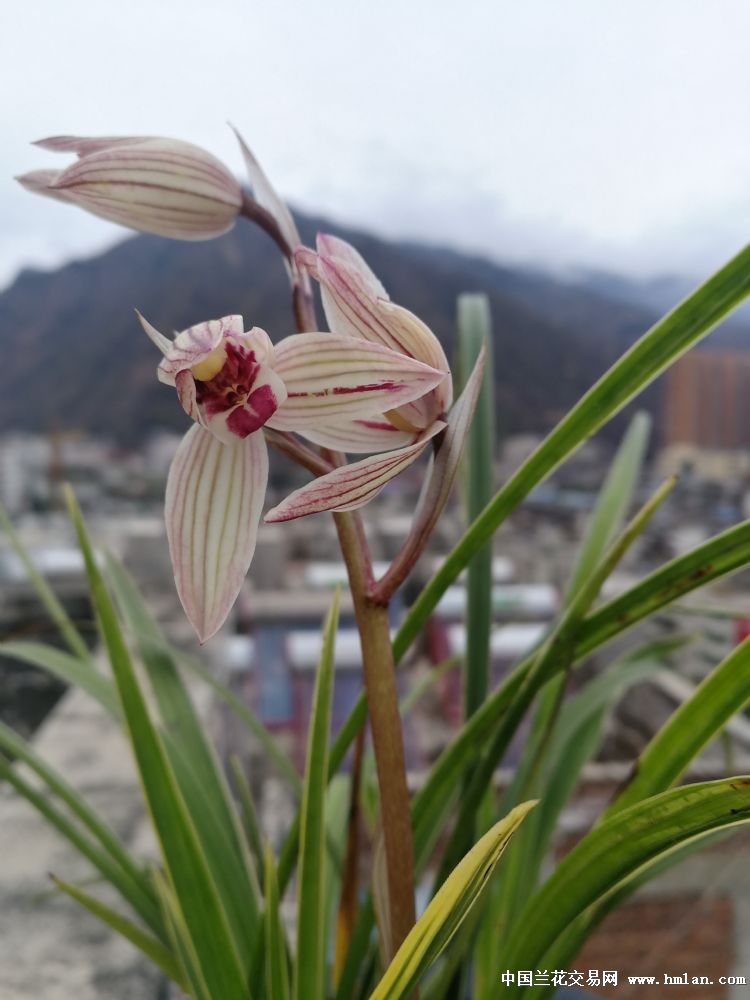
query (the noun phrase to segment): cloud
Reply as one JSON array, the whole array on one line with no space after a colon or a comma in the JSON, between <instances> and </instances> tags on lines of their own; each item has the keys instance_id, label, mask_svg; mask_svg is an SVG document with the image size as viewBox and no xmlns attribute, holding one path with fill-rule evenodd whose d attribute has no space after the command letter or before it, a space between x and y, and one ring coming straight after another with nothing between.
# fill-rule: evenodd
<instances>
[{"instance_id":1,"label":"cloud","mask_svg":"<svg viewBox=\"0 0 750 1000\"><path fill-rule=\"evenodd\" d=\"M171 134L205 145L239 172L241 160L223 121L230 118L242 129L279 187L292 201L384 233L455 244L499 257L558 267L586 264L622 269L634 274L687 269L700 274L746 240L750 151L742 123L750 78L746 49L750 11L744 0L725 0L718 18L715 5L679 0L636 0L617 6L594 0L539 0L532 4L498 4L492 0L421 0L352 4L343 0L275 4L267 0L217 0L210 11L198 0L134 0L125 7L82 0L41 0L37 6L6 0L15 30L0 36L0 58L6 94L23 87L23 100L7 100L1 114L0 174L7 178L55 159L26 145L30 139L57 132ZM6 229L0 237L0 281L27 263L50 263L106 245L117 231L50 202L38 203L9 181L0 184L0 205Z\"/></svg>"}]
</instances>

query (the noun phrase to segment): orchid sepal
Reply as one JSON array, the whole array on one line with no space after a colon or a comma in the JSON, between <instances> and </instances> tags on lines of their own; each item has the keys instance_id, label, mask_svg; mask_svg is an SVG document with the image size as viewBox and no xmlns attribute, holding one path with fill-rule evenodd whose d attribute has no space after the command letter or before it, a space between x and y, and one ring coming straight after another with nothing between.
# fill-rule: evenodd
<instances>
[{"instance_id":1,"label":"orchid sepal","mask_svg":"<svg viewBox=\"0 0 750 1000\"><path fill-rule=\"evenodd\" d=\"M252 191L255 200L274 220L281 234L287 245L291 263L295 249L300 245L301 241L295 222L286 204L273 187L257 159L239 132L234 126L230 125L236 137L244 160Z\"/></svg>"},{"instance_id":2,"label":"orchid sepal","mask_svg":"<svg viewBox=\"0 0 750 1000\"><path fill-rule=\"evenodd\" d=\"M273 367L286 386L287 398L268 422L272 429L287 431L295 431L305 436L308 429L321 423L361 417L368 417L419 398L440 384L448 375L412 358L389 350L380 345L330 333L296 334L275 345L273 353Z\"/></svg>"},{"instance_id":3,"label":"orchid sepal","mask_svg":"<svg viewBox=\"0 0 750 1000\"><path fill-rule=\"evenodd\" d=\"M321 447L336 451L354 454L370 454L388 451L415 443L419 435L411 431L400 430L382 414L376 414L371 416L318 424L314 427L305 429L304 434L307 440Z\"/></svg>"},{"instance_id":4,"label":"orchid sepal","mask_svg":"<svg viewBox=\"0 0 750 1000\"><path fill-rule=\"evenodd\" d=\"M295 254L299 266L319 282L324 310L329 327L335 332L377 343L442 370L448 370L447 360L441 344L429 328L416 316L407 309L390 301L386 290L358 252L346 242L327 234L319 234L316 242L317 252L301 246ZM449 376L432 391L398 410L397 426L418 431L427 427L447 411L452 401L452 382Z\"/></svg>"},{"instance_id":5,"label":"orchid sepal","mask_svg":"<svg viewBox=\"0 0 750 1000\"><path fill-rule=\"evenodd\" d=\"M444 431L446 426L443 421L437 421L422 434L417 442L406 447L378 455L338 468L295 491L265 515L264 520L269 523L287 521L311 514L329 511L337 512L355 510L374 499L389 482L417 460L434 437Z\"/></svg>"},{"instance_id":6,"label":"orchid sepal","mask_svg":"<svg viewBox=\"0 0 750 1000\"><path fill-rule=\"evenodd\" d=\"M169 471L165 503L167 534L178 595L188 618L202 644L221 627L237 597L253 556L268 474L267 446L261 432L226 444L197 424L190 429L180 445Z\"/></svg>"},{"instance_id":7,"label":"orchid sepal","mask_svg":"<svg viewBox=\"0 0 750 1000\"><path fill-rule=\"evenodd\" d=\"M92 138L60 136L39 141L37 145L52 151L77 153L78 160L62 171L35 171L17 178L22 185L35 192L75 204L98 216L133 229L182 240L205 240L221 235L234 225L242 203L242 191L234 177L220 161L201 148L179 140L145 137L118 137Z\"/></svg>"}]
</instances>

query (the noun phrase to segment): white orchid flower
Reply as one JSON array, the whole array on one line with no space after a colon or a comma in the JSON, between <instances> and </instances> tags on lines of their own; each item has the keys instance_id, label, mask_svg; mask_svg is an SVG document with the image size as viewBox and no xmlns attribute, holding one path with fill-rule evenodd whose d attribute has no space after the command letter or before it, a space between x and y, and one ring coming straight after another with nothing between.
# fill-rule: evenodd
<instances>
[{"instance_id":1,"label":"white orchid flower","mask_svg":"<svg viewBox=\"0 0 750 1000\"><path fill-rule=\"evenodd\" d=\"M267 482L268 466L267 447L262 430L292 431L312 439L318 426L341 428L343 446L347 445L346 430L354 419L405 405L433 391L447 376L446 372L380 345L329 332L289 336L275 345L260 327L245 332L241 316L230 316L188 328L171 341L141 317L144 329L164 356L158 368L159 380L175 387L182 406L195 423L182 441L169 472L166 495L167 533L178 593L188 617L202 642L218 631L233 604L252 559ZM317 499L316 510L351 509L378 492L370 476L366 496L336 485ZM429 437L444 427L438 421L428 432ZM398 463L397 451L387 458Z\"/></svg>"},{"instance_id":2,"label":"white orchid flower","mask_svg":"<svg viewBox=\"0 0 750 1000\"><path fill-rule=\"evenodd\" d=\"M342 510L355 508L369 501L389 481L418 459L432 439L446 427L447 412L452 404L452 381L444 350L433 332L414 314L390 300L383 286L358 252L345 241L326 234L318 234L317 251L301 246L295 254L297 264L320 283L323 306L330 329L353 343L379 346L448 373L438 384L406 403L386 407L365 417L355 417L347 421L324 422L308 430L306 437L321 446L354 453L379 453L353 464L334 470L295 492L266 514L265 521L278 522L325 510L332 495L338 495Z\"/></svg>"}]
</instances>

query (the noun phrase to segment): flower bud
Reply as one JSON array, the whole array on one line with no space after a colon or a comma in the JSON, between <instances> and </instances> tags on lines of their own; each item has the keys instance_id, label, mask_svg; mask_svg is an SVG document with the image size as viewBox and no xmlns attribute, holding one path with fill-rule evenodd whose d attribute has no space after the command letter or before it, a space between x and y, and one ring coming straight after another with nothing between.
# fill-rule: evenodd
<instances>
[{"instance_id":1,"label":"flower bud","mask_svg":"<svg viewBox=\"0 0 750 1000\"><path fill-rule=\"evenodd\" d=\"M77 153L79 159L64 171L39 170L18 177L19 182L29 190L78 205L99 216L130 228L176 239L201 240L219 236L233 226L242 204L242 193L238 182L221 162L203 149L182 141L148 137L100 138L54 137L36 144L53 151Z\"/></svg>"}]
</instances>

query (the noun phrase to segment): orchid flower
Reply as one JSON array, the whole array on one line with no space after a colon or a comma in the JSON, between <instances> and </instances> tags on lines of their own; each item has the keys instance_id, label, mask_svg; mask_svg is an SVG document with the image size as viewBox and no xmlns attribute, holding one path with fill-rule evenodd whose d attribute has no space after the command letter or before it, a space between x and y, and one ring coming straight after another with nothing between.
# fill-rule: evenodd
<instances>
[{"instance_id":1,"label":"orchid flower","mask_svg":"<svg viewBox=\"0 0 750 1000\"><path fill-rule=\"evenodd\" d=\"M241 210L243 199L241 187L226 167L208 152L190 143L163 138L141 137L115 137L89 138L58 136L39 141L35 144L50 151L76 153L79 159L63 171L37 170L16 178L22 185L33 192L76 204L94 214L130 228L176 239L203 240L221 235L233 226Z\"/></svg>"},{"instance_id":2,"label":"orchid flower","mask_svg":"<svg viewBox=\"0 0 750 1000\"><path fill-rule=\"evenodd\" d=\"M265 516L265 521L272 522L283 521L328 509L332 497L338 495L341 509L353 509L369 501L390 480L418 459L432 439L446 427L445 419L452 402L452 381L449 374L434 387L408 402L344 422L324 423L308 430L306 437L322 446L350 452L385 452L332 471L293 493ZM306 247L299 247L295 255L298 266L319 281L326 318L331 331L361 345L365 343L395 351L438 370L448 371L448 364L440 342L424 323L407 309L391 302L383 286L358 252L346 242L331 235L318 234L316 251Z\"/></svg>"},{"instance_id":3,"label":"orchid flower","mask_svg":"<svg viewBox=\"0 0 750 1000\"><path fill-rule=\"evenodd\" d=\"M159 380L175 388L181 405L194 422L179 447L168 474L165 506L168 539L178 593L186 613L202 642L218 631L233 604L252 559L267 482L268 460L263 427L278 431L292 431L309 438L318 426L342 427L343 442L349 422L377 411L403 406L434 390L446 377L446 372L384 346L332 333L293 335L274 345L266 333L257 327L245 332L241 316L230 316L188 328L171 341L141 317L143 328L164 356L158 367ZM343 509L355 501L334 490L317 502L320 510ZM437 422L425 432L425 441L446 426Z\"/></svg>"}]
</instances>

